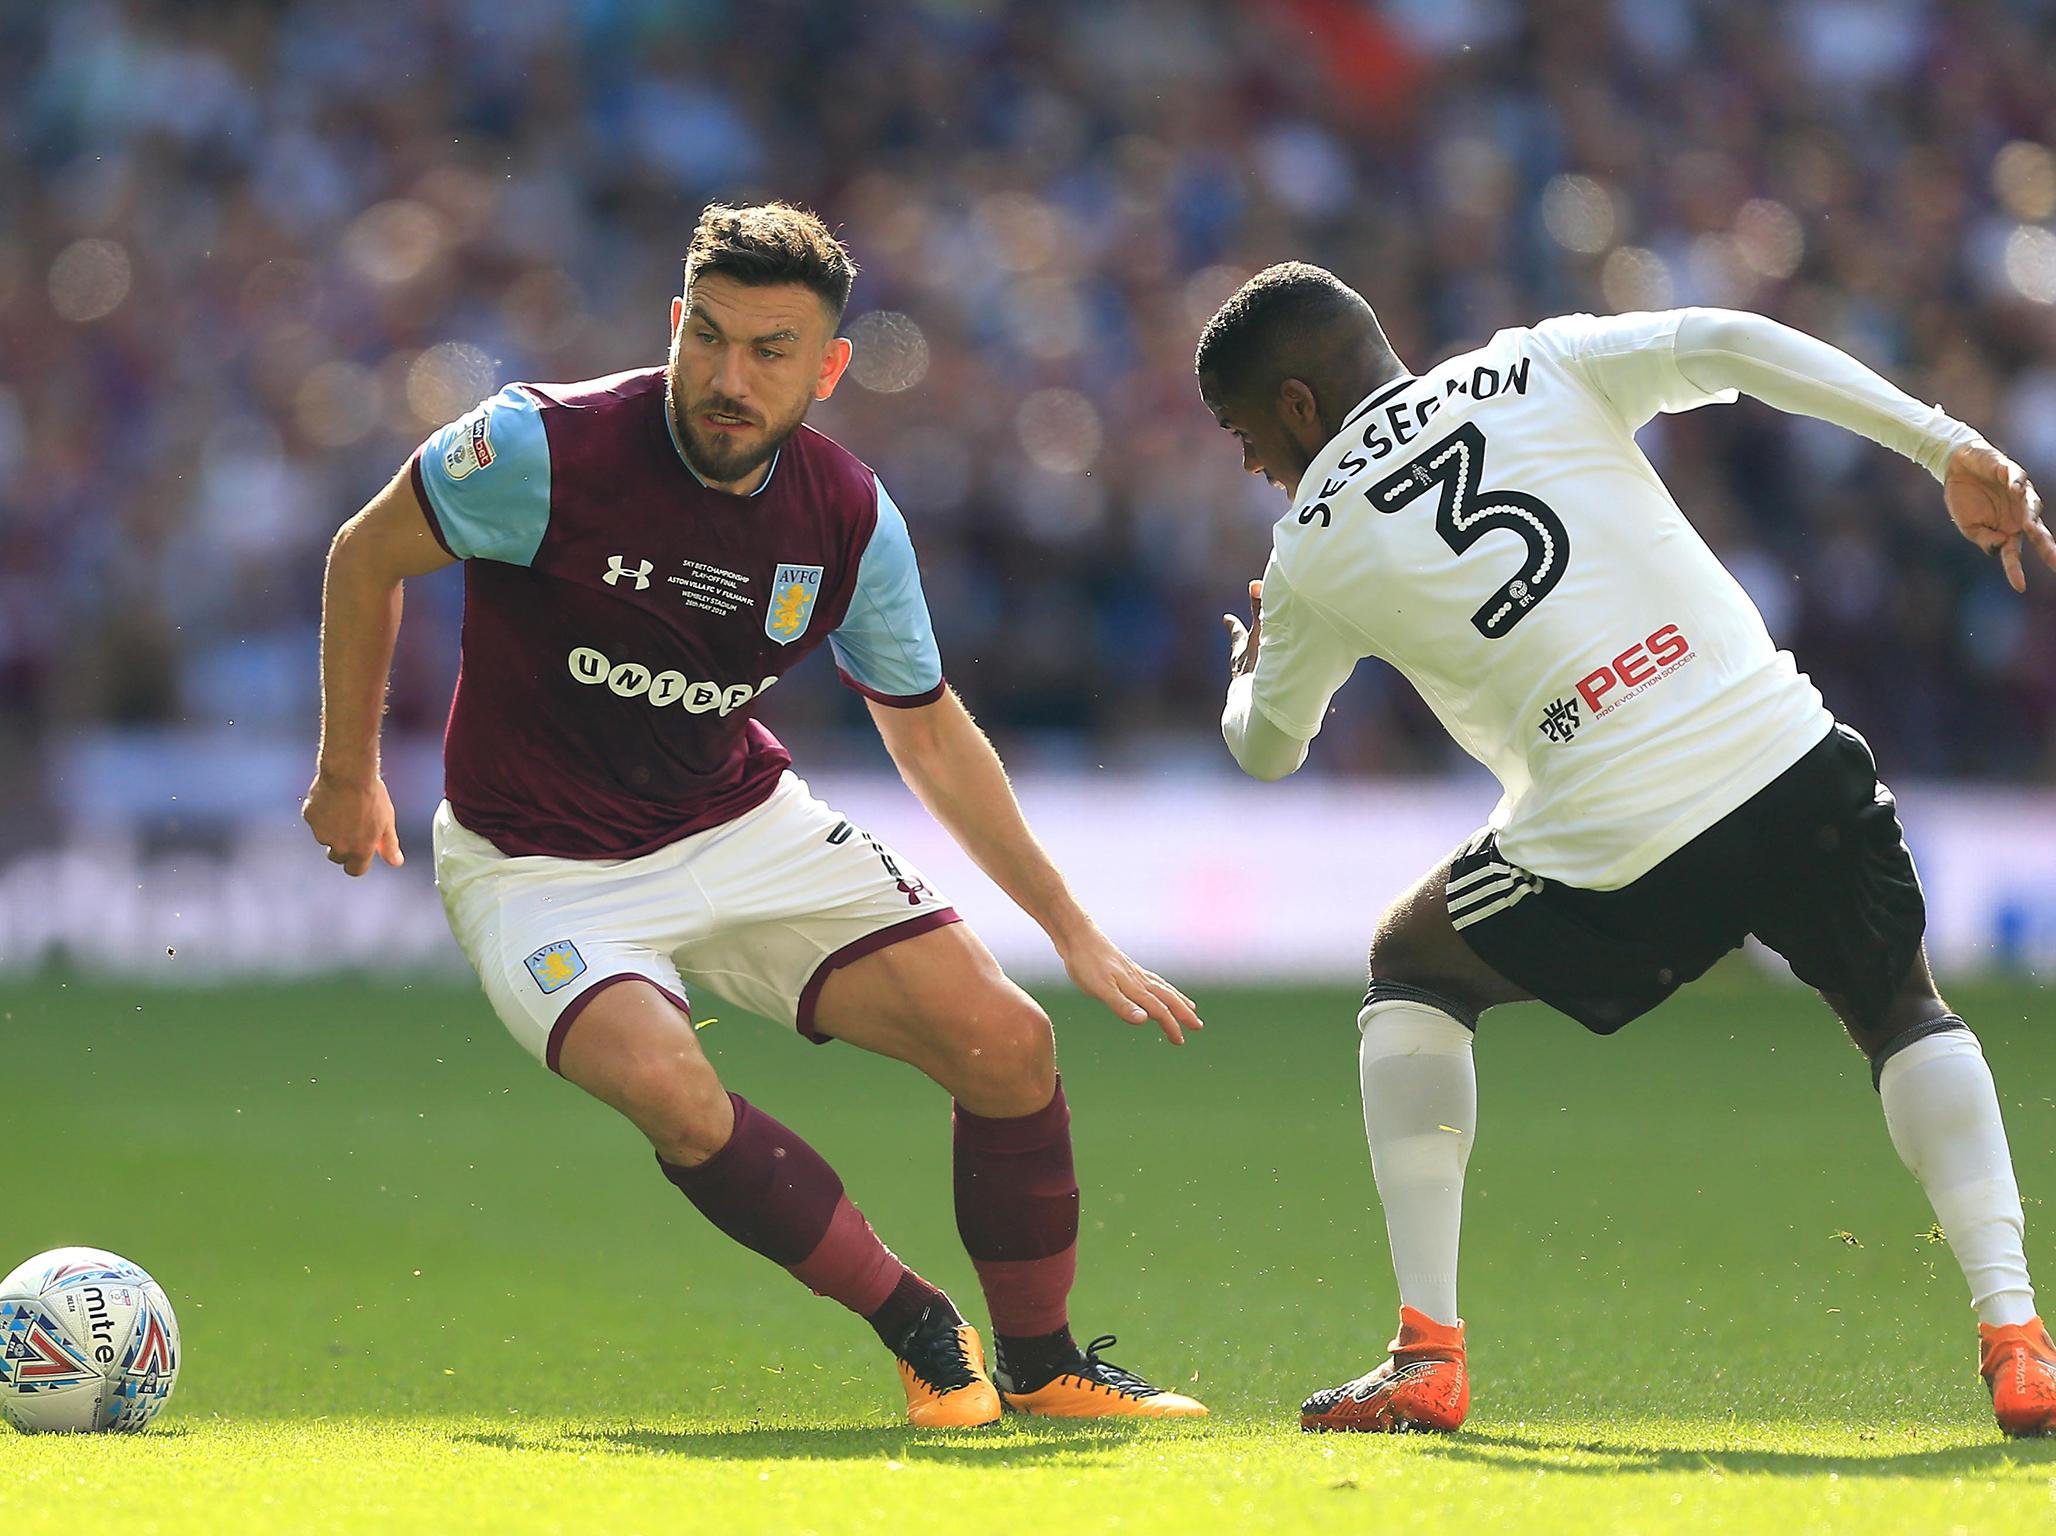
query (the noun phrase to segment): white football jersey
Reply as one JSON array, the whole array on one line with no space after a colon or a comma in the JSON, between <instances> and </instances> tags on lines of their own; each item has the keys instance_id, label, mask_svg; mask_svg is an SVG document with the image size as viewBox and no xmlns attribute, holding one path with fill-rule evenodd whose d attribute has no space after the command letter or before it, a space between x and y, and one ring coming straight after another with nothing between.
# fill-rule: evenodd
<instances>
[{"instance_id":1,"label":"white football jersey","mask_svg":"<svg viewBox=\"0 0 2056 1536\"><path fill-rule=\"evenodd\" d=\"M1674 339L1687 311L1613 317L1569 316L1499 333L1484 347L1383 387L1357 407L1308 470L1276 535L1265 581L1253 707L1302 742L1316 735L1333 694L1364 655L1386 659L1407 677L1461 746L1495 773L1505 793L1491 820L1504 858L1541 876L1588 889L1615 889L1635 879L1767 785L1821 739L1833 722L1816 688L1772 642L1756 607L1687 521L1632 436L1651 417L1735 397L1686 378ZM1921 424L1963 438L1969 431L1931 411Z\"/></svg>"}]
</instances>

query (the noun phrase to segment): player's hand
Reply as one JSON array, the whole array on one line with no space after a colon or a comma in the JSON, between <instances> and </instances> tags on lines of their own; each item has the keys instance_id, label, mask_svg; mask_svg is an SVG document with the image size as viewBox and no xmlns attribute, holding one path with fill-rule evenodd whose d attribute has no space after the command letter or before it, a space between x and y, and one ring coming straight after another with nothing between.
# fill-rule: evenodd
<instances>
[{"instance_id":1,"label":"player's hand","mask_svg":"<svg viewBox=\"0 0 2056 1536\"><path fill-rule=\"evenodd\" d=\"M1254 671L1260 644L1262 580L1254 580L1249 583L1248 591L1251 613L1250 623L1246 628L1231 614L1224 614L1221 619L1231 641L1230 676L1235 677Z\"/></svg>"},{"instance_id":2,"label":"player's hand","mask_svg":"<svg viewBox=\"0 0 2056 1536\"><path fill-rule=\"evenodd\" d=\"M1946 464L1943 491L1948 512L1961 534L1987 553L1999 556L2009 583L2016 592L2026 591L2021 551L2023 542L2030 544L2045 565L2056 571L2056 539L2043 521L2041 499L2023 469L1988 443L1979 440L1957 447Z\"/></svg>"},{"instance_id":3,"label":"player's hand","mask_svg":"<svg viewBox=\"0 0 2056 1536\"><path fill-rule=\"evenodd\" d=\"M1186 1031L1204 1028L1192 1000L1163 978L1137 965L1094 927L1081 940L1059 950L1069 975L1080 990L1098 999L1123 1021L1138 1026L1153 1021L1173 1045L1184 1045Z\"/></svg>"},{"instance_id":4,"label":"player's hand","mask_svg":"<svg viewBox=\"0 0 2056 1536\"><path fill-rule=\"evenodd\" d=\"M378 775L353 780L317 773L303 805L303 817L330 860L354 877L363 875L378 857L397 869L405 862L396 831L395 813L385 785Z\"/></svg>"}]
</instances>

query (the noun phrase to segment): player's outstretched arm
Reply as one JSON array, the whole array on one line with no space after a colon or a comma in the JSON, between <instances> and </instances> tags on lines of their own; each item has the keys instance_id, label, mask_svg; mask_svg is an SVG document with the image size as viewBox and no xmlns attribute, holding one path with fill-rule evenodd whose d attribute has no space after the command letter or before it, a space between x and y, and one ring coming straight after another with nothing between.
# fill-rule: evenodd
<instances>
[{"instance_id":1,"label":"player's outstretched arm","mask_svg":"<svg viewBox=\"0 0 2056 1536\"><path fill-rule=\"evenodd\" d=\"M2014 590L2026 590L2021 546L2030 544L2045 564L2056 570L2056 541L2043 521L2040 499L2024 471L1965 424L1909 396L1867 366L1827 342L1758 315L1714 309L1677 311L1673 348L1676 367L1686 379L1703 390L1740 390L1781 410L1829 421L1865 436L1921 464L1942 481L1948 514L1964 536L2001 560Z\"/></svg>"},{"instance_id":2,"label":"player's outstretched arm","mask_svg":"<svg viewBox=\"0 0 2056 1536\"><path fill-rule=\"evenodd\" d=\"M330 548L324 586L321 643L322 716L317 771L303 806L303 817L331 860L353 876L363 875L377 856L396 868L403 862L392 805L380 773L379 737L385 690L401 615L403 580L453 563L434 539L409 475L404 470L339 531Z\"/></svg>"},{"instance_id":3,"label":"player's outstretched arm","mask_svg":"<svg viewBox=\"0 0 2056 1536\"><path fill-rule=\"evenodd\" d=\"M1075 897L1026 822L997 753L952 690L946 689L935 702L907 709L870 703L871 715L901 775L926 808L991 879L1047 932L1074 983L1126 1022L1137 1025L1153 1021L1173 1044L1184 1044L1186 1031L1204 1027L1191 1000L1160 976L1139 966L1108 939Z\"/></svg>"}]
</instances>

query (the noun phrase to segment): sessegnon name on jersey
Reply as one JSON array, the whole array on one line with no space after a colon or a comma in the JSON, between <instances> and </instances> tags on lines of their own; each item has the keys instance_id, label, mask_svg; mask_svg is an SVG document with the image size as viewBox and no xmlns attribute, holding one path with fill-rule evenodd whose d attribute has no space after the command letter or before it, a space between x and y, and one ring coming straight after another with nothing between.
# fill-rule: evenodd
<instances>
[{"instance_id":1,"label":"sessegnon name on jersey","mask_svg":"<svg viewBox=\"0 0 2056 1536\"><path fill-rule=\"evenodd\" d=\"M1440 394L1430 381L1424 391L1385 392L1388 403L1359 408L1343 425L1349 430L1368 417L1361 434L1359 447L1344 454L1309 503L1295 510L1298 523L1305 527L1318 519L1324 528L1333 525L1332 503L1365 469L1401 448L1414 444L1447 398L1462 397L1484 402L1504 393L1526 396L1529 387L1532 359L1524 354L1503 373L1497 368L1480 364L1469 374L1453 373L1441 380ZM1427 468L1416 468L1424 490L1431 480Z\"/></svg>"},{"instance_id":2,"label":"sessegnon name on jersey","mask_svg":"<svg viewBox=\"0 0 2056 1536\"><path fill-rule=\"evenodd\" d=\"M1384 458L1397 448L1408 446L1419 436L1447 397L1465 397L1484 402L1503 392L1525 396L1529 386L1532 359L1524 355L1502 375L1500 369L1480 364L1469 375L1452 374L1441 381L1441 394L1436 394L1432 386L1423 395L1409 392L1368 417L1360 442L1371 463Z\"/></svg>"},{"instance_id":3,"label":"sessegnon name on jersey","mask_svg":"<svg viewBox=\"0 0 2056 1536\"><path fill-rule=\"evenodd\" d=\"M580 683L605 687L620 698L643 698L654 707L663 708L676 704L693 714L713 712L723 716L771 688L780 680L778 674L769 675L756 684L724 684L709 680L692 680L676 670L655 671L635 661L612 662L602 651L584 645L573 649L566 659L571 676Z\"/></svg>"}]
</instances>

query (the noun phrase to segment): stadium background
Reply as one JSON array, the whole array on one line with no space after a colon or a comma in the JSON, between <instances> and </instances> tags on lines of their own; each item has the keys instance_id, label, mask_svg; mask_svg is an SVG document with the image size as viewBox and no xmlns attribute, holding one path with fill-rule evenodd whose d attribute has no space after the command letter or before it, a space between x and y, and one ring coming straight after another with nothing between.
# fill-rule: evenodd
<instances>
[{"instance_id":1,"label":"stadium background","mask_svg":"<svg viewBox=\"0 0 2056 1536\"><path fill-rule=\"evenodd\" d=\"M1158 959L1232 971L1347 971L1371 905L1483 817L1492 793L1392 672L1365 665L1297 783L1275 791L1237 782L1214 733L1224 652L1216 619L1261 565L1276 494L1245 477L1194 396L1189 359L1199 324L1245 274L1285 256L1322 260L1360 285L1416 366L1549 312L1704 303L1754 306L1834 339L2056 474L2056 32L2047 3L1289 0L1264 5L931 3L874 6L612 0L423 0L423 4L9 5L0 48L0 730L0 952L12 968L58 962L192 973L448 962L423 866L344 891L301 843L292 817L311 762L320 568L327 538L430 430L509 378L570 379L657 360L683 237L704 200L786 196L816 206L845 233L864 269L847 326L860 344L852 380L814 419L878 466L912 521L951 677L996 737L1054 845L1084 861L1086 891ZM2024 603L1949 528L1925 476L1846 435L1749 405L1661 420L1645 439L1697 524L1928 820L1950 960L2027 962L2056 953L2056 582L2038 578ZM822 667L799 674L764 711L810 773L921 858L1022 963L1042 955L889 781L860 706ZM411 584L388 726L393 782L416 853L437 788L436 740L454 669L462 583L452 574ZM1320 854L1344 882L1284 913ZM1275 856L1235 834L1267 825Z\"/></svg>"},{"instance_id":2,"label":"stadium background","mask_svg":"<svg viewBox=\"0 0 2056 1536\"><path fill-rule=\"evenodd\" d=\"M1241 781L1216 739L1221 634L1280 509L1197 405L1189 368L1197 328L1237 279L1276 258L1313 257L1362 285L1415 365L1551 311L1709 301L1762 308L1844 344L2056 475L2056 5L1998 0L1266 0L1266 4L450 0L46 5L0 0L0 1025L0 1107L16 1194L0 1215L0 1265L69 1241L108 1245L154 1269L179 1306L189 1353L177 1400L149 1436L116 1446L0 1438L0 1527L15 1532L674 1529L681 1507L718 1532L1170 1526L1199 1535L1409 1518L1427 1529L2016 1533L2047 1523L2052 1448L1998 1445L1972 1364L1963 1289L1881 1127L1866 1068L1809 997L1733 966L1609 1042L1531 1006L1494 1016L1480 1050L1484 1131L1470 1169L1464 1288L1479 1360L1472 1426L1453 1441L1299 1437L1290 1406L1375 1357L1392 1305L1358 1119L1350 1017L1371 912L1482 817L1494 793L1390 674L1363 667L1301 776L1275 787ZM956 858L887 769L858 704L817 665L776 690L765 714L826 793L919 858L1051 1006L1088 1185L1079 1322L1124 1333L1117 1356L1209 1399L1212 1421L1166 1437L1015 1423L975 1438L908 1433L872 1340L684 1213L630 1132L509 1045L449 944L425 867L460 596L450 575L410 586L387 751L411 862L347 883L297 823L313 748L319 565L329 535L431 429L509 377L572 378L656 360L684 233L706 198L806 200L842 227L860 259L855 377L815 419L881 468L912 523L950 672L1014 765L1031 815L1112 933L1198 992L1213 1028L1183 1053L1119 1029L1048 977L1047 945ZM1880 450L1747 404L1660 421L1645 439L1693 516L1899 785L1933 900L1944 979L1994 1062L2046 1284L2055 1056L2040 975L2056 955L2056 581L2036 570L2024 602L1944 526L1933 484ZM896 1248L966 1301L977 1291L951 1225L944 1104L902 1068L724 1019L701 1037L725 1074L824 1149Z\"/></svg>"}]
</instances>

